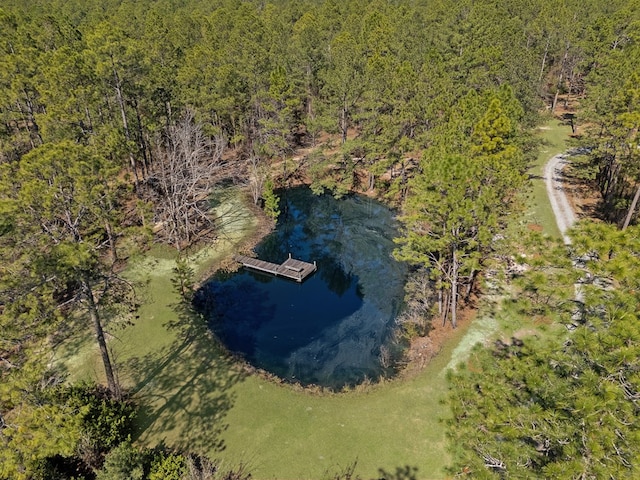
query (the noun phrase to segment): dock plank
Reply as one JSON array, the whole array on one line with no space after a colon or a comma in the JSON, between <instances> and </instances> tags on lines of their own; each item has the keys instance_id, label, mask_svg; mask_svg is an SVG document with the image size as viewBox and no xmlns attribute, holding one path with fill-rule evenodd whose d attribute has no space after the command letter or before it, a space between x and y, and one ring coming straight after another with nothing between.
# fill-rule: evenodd
<instances>
[{"instance_id":1,"label":"dock plank","mask_svg":"<svg viewBox=\"0 0 640 480\"><path fill-rule=\"evenodd\" d=\"M250 268L277 276L280 276L301 282L317 270L316 262L310 263L292 258L291 256L281 264L277 264L251 257L241 255L237 255L233 258L246 268Z\"/></svg>"}]
</instances>

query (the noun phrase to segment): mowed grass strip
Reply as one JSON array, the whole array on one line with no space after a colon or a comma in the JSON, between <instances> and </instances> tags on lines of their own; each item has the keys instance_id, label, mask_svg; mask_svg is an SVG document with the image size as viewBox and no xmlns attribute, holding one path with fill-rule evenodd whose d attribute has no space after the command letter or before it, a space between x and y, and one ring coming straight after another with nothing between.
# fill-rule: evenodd
<instances>
[{"instance_id":1,"label":"mowed grass strip","mask_svg":"<svg viewBox=\"0 0 640 480\"><path fill-rule=\"evenodd\" d=\"M543 142L536 160L530 170L532 186L525 216L525 220L531 225L540 227L542 232L557 239L561 237L546 190L546 186L543 176L544 167L549 160L556 155L565 151L569 148L567 143L571 130L569 126L556 119L551 119L538 129L538 135Z\"/></svg>"}]
</instances>

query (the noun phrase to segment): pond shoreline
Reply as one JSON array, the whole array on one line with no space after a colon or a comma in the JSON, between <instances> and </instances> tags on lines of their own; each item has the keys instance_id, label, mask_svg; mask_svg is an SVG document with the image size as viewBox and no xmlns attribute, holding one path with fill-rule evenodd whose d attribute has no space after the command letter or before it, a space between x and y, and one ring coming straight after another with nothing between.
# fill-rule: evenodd
<instances>
[{"instance_id":1,"label":"pond shoreline","mask_svg":"<svg viewBox=\"0 0 640 480\"><path fill-rule=\"evenodd\" d=\"M454 332L449 325L442 326L438 320L434 318L434 326L426 337L413 338L410 342L402 341L404 345L397 350L401 353L393 366L392 371L385 375L368 377L351 385L346 385L339 388L319 385L315 383L303 383L282 377L255 365L241 355L229 352L235 360L244 370L252 373L275 384L285 385L296 391L306 391L316 394L338 394L355 390L359 391L370 386L401 380L406 377L411 377L426 367L439 353L444 345ZM267 217L261 209L253 204L244 191L240 190L245 205L250 211L256 222L253 231L238 242L235 251L245 254L249 253L275 229L275 223ZM207 280L217 272L236 272L241 267L229 255L198 272L197 278L196 289L202 287ZM379 202L386 208L390 209L393 218L397 220L397 211L385 202ZM474 316L474 311L470 310L465 313L465 319ZM391 335L395 335L398 330L397 326L391 325L392 331ZM350 192L349 195L362 196L359 192ZM304 187L309 185L296 185Z\"/></svg>"},{"instance_id":2,"label":"pond shoreline","mask_svg":"<svg viewBox=\"0 0 640 480\"><path fill-rule=\"evenodd\" d=\"M247 192L239 189L244 206L248 209L256 223L251 233L245 236L237 242L234 251L220 260L214 261L206 267L198 271L195 277L194 287L194 291L199 289L210 277L220 271L230 272L237 271L241 265L233 260L234 254L250 254L257 245L270 233L275 229L275 222L266 216L263 211L251 201ZM205 245L195 245L193 249L197 252L208 246Z\"/></svg>"}]
</instances>

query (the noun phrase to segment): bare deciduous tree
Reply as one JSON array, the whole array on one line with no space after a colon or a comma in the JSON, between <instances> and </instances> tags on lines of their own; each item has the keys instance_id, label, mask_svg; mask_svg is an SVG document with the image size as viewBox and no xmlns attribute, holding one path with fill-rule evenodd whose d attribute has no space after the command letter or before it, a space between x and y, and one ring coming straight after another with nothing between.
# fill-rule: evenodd
<instances>
[{"instance_id":1,"label":"bare deciduous tree","mask_svg":"<svg viewBox=\"0 0 640 480\"><path fill-rule=\"evenodd\" d=\"M172 244L179 250L182 246L190 244L198 235L213 228L214 220L211 215L209 198L213 186L220 180L222 172L222 157L225 146L224 137L220 135L213 139L209 138L203 133L201 125L195 121L193 112L187 111L181 120L176 124L168 127L163 138L159 145L154 169L149 182L154 186L157 199L155 203L155 212L157 220L161 223L161 231L168 242Z\"/></svg>"},{"instance_id":2,"label":"bare deciduous tree","mask_svg":"<svg viewBox=\"0 0 640 480\"><path fill-rule=\"evenodd\" d=\"M252 199L255 205L258 205L264 190L264 186L267 176L267 170L264 165L262 165L258 156L254 154L250 156L248 163L248 173L247 171L249 189L251 193Z\"/></svg>"},{"instance_id":3,"label":"bare deciduous tree","mask_svg":"<svg viewBox=\"0 0 640 480\"><path fill-rule=\"evenodd\" d=\"M430 328L433 311L434 301L433 283L430 279L428 270L422 269L409 276L405 289L405 299L406 305L404 311L396 320L396 324L414 332L422 337L427 334Z\"/></svg>"}]
</instances>

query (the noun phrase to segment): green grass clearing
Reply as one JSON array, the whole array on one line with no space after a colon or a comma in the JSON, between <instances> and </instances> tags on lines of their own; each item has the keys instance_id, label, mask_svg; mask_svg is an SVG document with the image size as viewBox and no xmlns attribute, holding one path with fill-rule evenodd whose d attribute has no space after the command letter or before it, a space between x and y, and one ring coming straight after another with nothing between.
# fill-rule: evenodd
<instances>
[{"instance_id":1,"label":"green grass clearing","mask_svg":"<svg viewBox=\"0 0 640 480\"><path fill-rule=\"evenodd\" d=\"M118 369L117 374L126 386L135 386L127 365L134 359L170 348L175 338L175 333L167 330L166 325L175 320L176 314L172 307L177 301L171 282L172 269L175 265L176 252L168 247L158 245L139 258L130 259L125 275L136 284L137 294L143 304L133 325L123 328L108 329L110 340L109 347ZM234 189L226 189L220 194L224 199L216 208L216 215L220 220L222 228L218 240L189 257L191 264L198 273L203 272L213 264L227 258L234 253L237 246L242 240L252 235L256 227L256 222L252 214L244 205L242 196ZM71 381L82 379L103 380L103 369L91 330L78 328L70 339L58 348L55 361L67 370Z\"/></svg>"}]
</instances>

